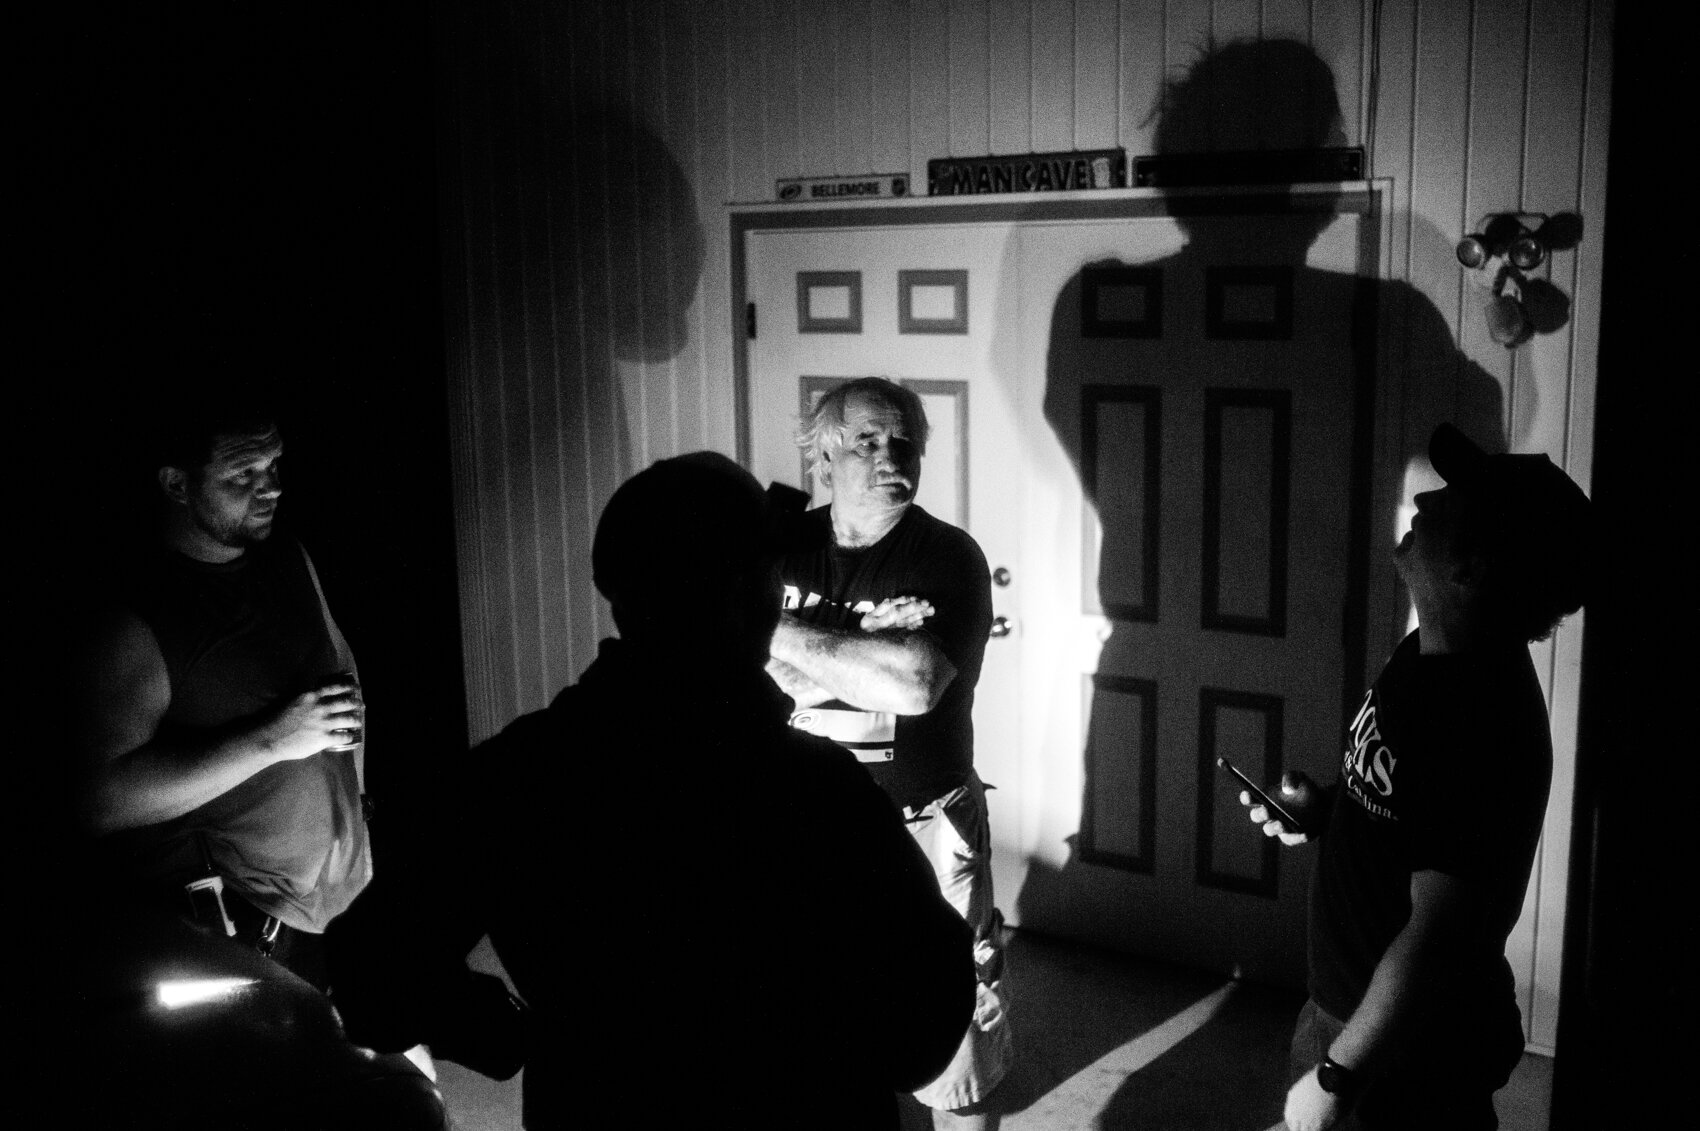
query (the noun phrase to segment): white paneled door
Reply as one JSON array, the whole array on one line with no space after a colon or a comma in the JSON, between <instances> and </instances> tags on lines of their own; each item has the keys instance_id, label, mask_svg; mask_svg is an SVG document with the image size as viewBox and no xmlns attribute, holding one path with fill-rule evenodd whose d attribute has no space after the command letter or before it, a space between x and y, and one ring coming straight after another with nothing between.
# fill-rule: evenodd
<instances>
[{"instance_id":1,"label":"white paneled door","mask_svg":"<svg viewBox=\"0 0 1700 1131\"><path fill-rule=\"evenodd\" d=\"M911 386L923 398L932 428L916 502L932 514L967 530L978 541L998 581L993 590L994 614L1009 631L989 641L975 705L976 769L988 784L999 903L1008 910L1018 889L1021 860L1020 746L1022 601L1029 584L1019 570L1023 460L1016 392L999 364L1018 348L1019 319L1008 305L1016 294L1011 227L963 225L751 232L747 246L747 299L756 305L756 337L748 343L751 468L759 479L813 487L804 481L800 453L792 441L802 405L834 382L861 376L884 376Z\"/></svg>"},{"instance_id":2,"label":"white paneled door","mask_svg":"<svg viewBox=\"0 0 1700 1131\"><path fill-rule=\"evenodd\" d=\"M975 536L1001 580L992 597L1009 634L991 640L976 703L977 765L991 793L998 900L1013 923L1282 984L1302 984L1308 851L1280 852L1244 820L1233 785L1214 763L1222 755L1261 781L1292 767L1331 780L1351 682L1358 682L1348 607L1364 595L1351 563L1351 485L1373 373L1374 311L1361 284L1365 218L1331 210L1285 217L1244 217L1063 219L751 229L745 242L746 299L755 304L756 336L748 343L749 451L757 477L799 484L802 464L790 438L801 406L834 380L877 373L915 385L935 423L918 501Z\"/></svg>"}]
</instances>

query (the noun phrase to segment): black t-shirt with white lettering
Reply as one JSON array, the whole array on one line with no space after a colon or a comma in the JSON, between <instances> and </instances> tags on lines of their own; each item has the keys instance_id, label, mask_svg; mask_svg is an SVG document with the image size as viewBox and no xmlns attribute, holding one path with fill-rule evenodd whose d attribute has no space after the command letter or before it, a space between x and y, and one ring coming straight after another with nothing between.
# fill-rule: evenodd
<instances>
[{"instance_id":1,"label":"black t-shirt with white lettering","mask_svg":"<svg viewBox=\"0 0 1700 1131\"><path fill-rule=\"evenodd\" d=\"M1310 908L1310 993L1324 1010L1343 1020L1359 1006L1378 961L1411 916L1410 883L1414 872L1431 869L1468 881L1489 900L1496 925L1475 943L1457 984L1432 988L1439 999L1484 1018L1511 1005L1510 973L1503 957L1504 940L1521 907L1541 829L1551 777L1552 751L1545 702L1526 645L1471 653L1422 655L1415 631L1398 646L1348 727L1340 779L1312 884Z\"/></svg>"},{"instance_id":2,"label":"black t-shirt with white lettering","mask_svg":"<svg viewBox=\"0 0 1700 1131\"><path fill-rule=\"evenodd\" d=\"M938 642L957 673L932 711L920 716L894 716L835 701L794 713L795 727L829 737L852 750L897 805L921 806L966 782L973 760L972 704L991 622L990 576L983 552L967 533L911 505L893 529L872 546L848 551L833 545L829 507L818 508L803 515L800 545L781 560L785 608L804 622L824 627L859 631L860 618L886 598L906 596L928 600L936 610L921 629Z\"/></svg>"}]
</instances>

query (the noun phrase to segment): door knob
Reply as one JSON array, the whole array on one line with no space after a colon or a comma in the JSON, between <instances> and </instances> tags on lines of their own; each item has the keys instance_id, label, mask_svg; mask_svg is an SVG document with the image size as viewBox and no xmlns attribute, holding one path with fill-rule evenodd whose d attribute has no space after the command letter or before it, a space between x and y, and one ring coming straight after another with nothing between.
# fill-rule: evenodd
<instances>
[{"instance_id":1,"label":"door knob","mask_svg":"<svg viewBox=\"0 0 1700 1131\"><path fill-rule=\"evenodd\" d=\"M1008 569L1000 566L992 572L991 577L992 583L999 587L1006 587L1011 583L1012 575Z\"/></svg>"},{"instance_id":2,"label":"door knob","mask_svg":"<svg viewBox=\"0 0 1700 1131\"><path fill-rule=\"evenodd\" d=\"M1013 624L1009 618L1000 615L994 618L989 631L989 638L1001 638L1009 636L1013 630Z\"/></svg>"}]
</instances>

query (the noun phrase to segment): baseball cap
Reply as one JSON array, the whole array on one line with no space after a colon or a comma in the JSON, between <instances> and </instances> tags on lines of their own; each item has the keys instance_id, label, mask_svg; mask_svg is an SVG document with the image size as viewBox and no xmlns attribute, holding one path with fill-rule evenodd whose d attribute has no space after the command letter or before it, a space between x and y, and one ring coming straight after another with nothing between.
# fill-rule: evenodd
<instances>
[{"instance_id":1,"label":"baseball cap","mask_svg":"<svg viewBox=\"0 0 1700 1131\"><path fill-rule=\"evenodd\" d=\"M1448 485L1474 503L1482 519L1478 533L1491 558L1510 564L1518 584L1545 588L1559 611L1567 614L1579 608L1588 595L1594 552L1591 503L1578 485L1545 454L1487 453L1450 423L1441 423L1430 437L1429 461Z\"/></svg>"}]
</instances>

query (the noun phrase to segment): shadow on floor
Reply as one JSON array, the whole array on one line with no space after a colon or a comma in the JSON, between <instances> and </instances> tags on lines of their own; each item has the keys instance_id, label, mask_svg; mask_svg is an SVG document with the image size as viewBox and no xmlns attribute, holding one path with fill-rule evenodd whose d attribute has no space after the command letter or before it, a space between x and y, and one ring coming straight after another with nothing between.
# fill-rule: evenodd
<instances>
[{"instance_id":1,"label":"shadow on floor","mask_svg":"<svg viewBox=\"0 0 1700 1131\"><path fill-rule=\"evenodd\" d=\"M988 1105L1002 1114L1001 1131L1264 1131L1279 1124L1289 1039L1302 994L1226 980L1219 975L1136 958L1022 931L1012 931L1007 955L1017 1064ZM518 1131L520 1080L495 1082L454 1064L439 1061L440 1083L459 1131ZM1547 1131L1553 1061L1529 1054L1496 1100L1502 1131ZM925 1131L932 1126L927 1112L905 1096L902 1131ZM492 973L501 968L486 946L474 952L473 965Z\"/></svg>"},{"instance_id":2,"label":"shadow on floor","mask_svg":"<svg viewBox=\"0 0 1700 1131\"><path fill-rule=\"evenodd\" d=\"M1279 1120L1288 1038L1302 995L1231 981L1218 975L1162 963L1144 962L1025 932L1016 932L1010 946L1018 1065L994 1098L1006 1131L1045 1128L1122 1129L1195 1128L1199 1131L1261 1131Z\"/></svg>"},{"instance_id":3,"label":"shadow on floor","mask_svg":"<svg viewBox=\"0 0 1700 1131\"><path fill-rule=\"evenodd\" d=\"M1013 931L1009 948L1009 973L1017 1062L988 1105L1002 1114L1000 1131L1262 1131L1280 1127L1291 1031L1303 994L1227 980L1220 975L1136 958L1023 931ZM1496 1101L1503 1131L1547 1131L1552 1060L1529 1053ZM926 1112L910 1100L903 1110L903 1131L924 1131L932 1126Z\"/></svg>"}]
</instances>

